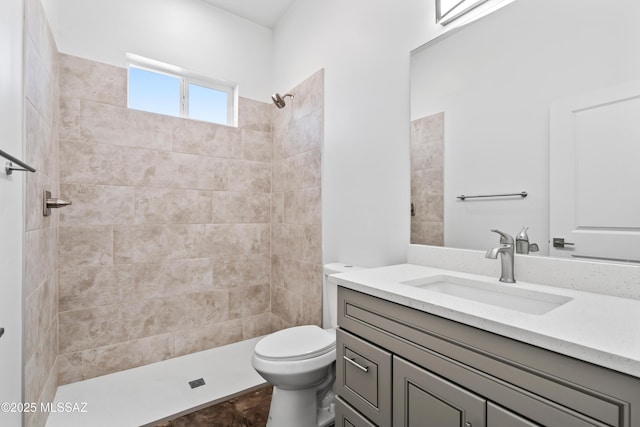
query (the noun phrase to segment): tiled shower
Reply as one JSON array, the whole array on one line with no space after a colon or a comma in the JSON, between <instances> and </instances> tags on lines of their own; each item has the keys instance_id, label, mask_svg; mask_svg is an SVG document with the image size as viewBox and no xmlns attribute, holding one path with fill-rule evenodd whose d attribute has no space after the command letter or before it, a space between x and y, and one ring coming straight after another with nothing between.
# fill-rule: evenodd
<instances>
[{"instance_id":1,"label":"tiled shower","mask_svg":"<svg viewBox=\"0 0 640 427\"><path fill-rule=\"evenodd\" d=\"M126 107L126 69L58 53L39 0L27 2L27 37L25 41L26 153L28 161L38 166L38 173L27 176L25 308L25 351L26 401L51 401L56 386L114 372L250 338L293 325L321 322L322 280L321 179L321 148L323 137L323 71L319 71L293 89L296 98L282 111L270 104L240 97L237 128L131 110ZM46 218L41 215L41 196L45 189L74 203ZM27 425L44 425L43 415L27 416Z\"/></svg>"}]
</instances>

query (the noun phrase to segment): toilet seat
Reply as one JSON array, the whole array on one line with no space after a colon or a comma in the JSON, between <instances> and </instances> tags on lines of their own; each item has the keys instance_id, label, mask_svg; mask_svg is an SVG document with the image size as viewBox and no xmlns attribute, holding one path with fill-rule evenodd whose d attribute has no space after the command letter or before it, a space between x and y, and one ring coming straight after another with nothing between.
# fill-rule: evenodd
<instances>
[{"instance_id":1,"label":"toilet seat","mask_svg":"<svg viewBox=\"0 0 640 427\"><path fill-rule=\"evenodd\" d=\"M314 358L330 352L335 349L336 340L335 336L315 325L304 325L280 330L265 337L256 344L255 349L255 355L265 360L278 361L289 361L304 360Z\"/></svg>"}]
</instances>

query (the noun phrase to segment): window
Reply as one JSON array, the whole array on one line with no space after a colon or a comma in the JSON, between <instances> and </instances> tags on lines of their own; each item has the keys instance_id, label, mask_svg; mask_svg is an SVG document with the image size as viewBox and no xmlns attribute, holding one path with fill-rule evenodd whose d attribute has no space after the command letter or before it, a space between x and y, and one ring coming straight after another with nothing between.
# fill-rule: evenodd
<instances>
[{"instance_id":1,"label":"window","mask_svg":"<svg viewBox=\"0 0 640 427\"><path fill-rule=\"evenodd\" d=\"M505 6L514 0L436 0L435 4L436 10L436 23L445 26L463 17L469 21L474 20L489 14L498 9Z\"/></svg>"},{"instance_id":2,"label":"window","mask_svg":"<svg viewBox=\"0 0 640 427\"><path fill-rule=\"evenodd\" d=\"M162 114L234 126L237 125L235 111L236 85L195 75L177 67L129 54L129 85L128 104L129 108Z\"/></svg>"}]
</instances>

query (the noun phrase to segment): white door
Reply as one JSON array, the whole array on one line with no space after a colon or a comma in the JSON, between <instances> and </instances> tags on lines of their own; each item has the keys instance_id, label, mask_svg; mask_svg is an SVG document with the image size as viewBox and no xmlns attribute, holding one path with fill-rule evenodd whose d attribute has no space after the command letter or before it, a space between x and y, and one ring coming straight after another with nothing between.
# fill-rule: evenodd
<instances>
[{"instance_id":1,"label":"white door","mask_svg":"<svg viewBox=\"0 0 640 427\"><path fill-rule=\"evenodd\" d=\"M550 256L640 262L640 79L555 103L551 107L550 126ZM553 239L564 238L564 247L557 243L554 248Z\"/></svg>"},{"instance_id":2,"label":"white door","mask_svg":"<svg viewBox=\"0 0 640 427\"><path fill-rule=\"evenodd\" d=\"M0 403L17 403L22 401L22 280L23 200L24 172L16 172L8 177L4 171L5 158L0 158L0 328L4 328L4 333L0 340ZM0 149L19 158L23 158L22 127L22 76L23 0L0 0ZM0 411L0 425L10 427L21 425L21 414L16 412L7 412L4 404ZM21 409L16 407L8 409Z\"/></svg>"}]
</instances>

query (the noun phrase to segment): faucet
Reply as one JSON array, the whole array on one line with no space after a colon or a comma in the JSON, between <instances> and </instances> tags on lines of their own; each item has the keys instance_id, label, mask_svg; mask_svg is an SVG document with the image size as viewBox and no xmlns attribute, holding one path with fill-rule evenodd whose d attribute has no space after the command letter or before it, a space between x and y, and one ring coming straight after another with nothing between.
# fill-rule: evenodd
<instances>
[{"instance_id":1,"label":"faucet","mask_svg":"<svg viewBox=\"0 0 640 427\"><path fill-rule=\"evenodd\" d=\"M531 252L539 252L539 246L535 243L530 243L529 238L526 231L527 231L528 227L524 227L521 231L516 237L516 253L521 254L528 254Z\"/></svg>"},{"instance_id":2,"label":"faucet","mask_svg":"<svg viewBox=\"0 0 640 427\"><path fill-rule=\"evenodd\" d=\"M505 233L495 229L490 231L500 234L500 246L495 248L489 249L486 253L485 258L496 259L500 254L501 264L501 276L499 280L506 283L515 283L516 281L514 277L514 255L515 243L513 237Z\"/></svg>"}]
</instances>

